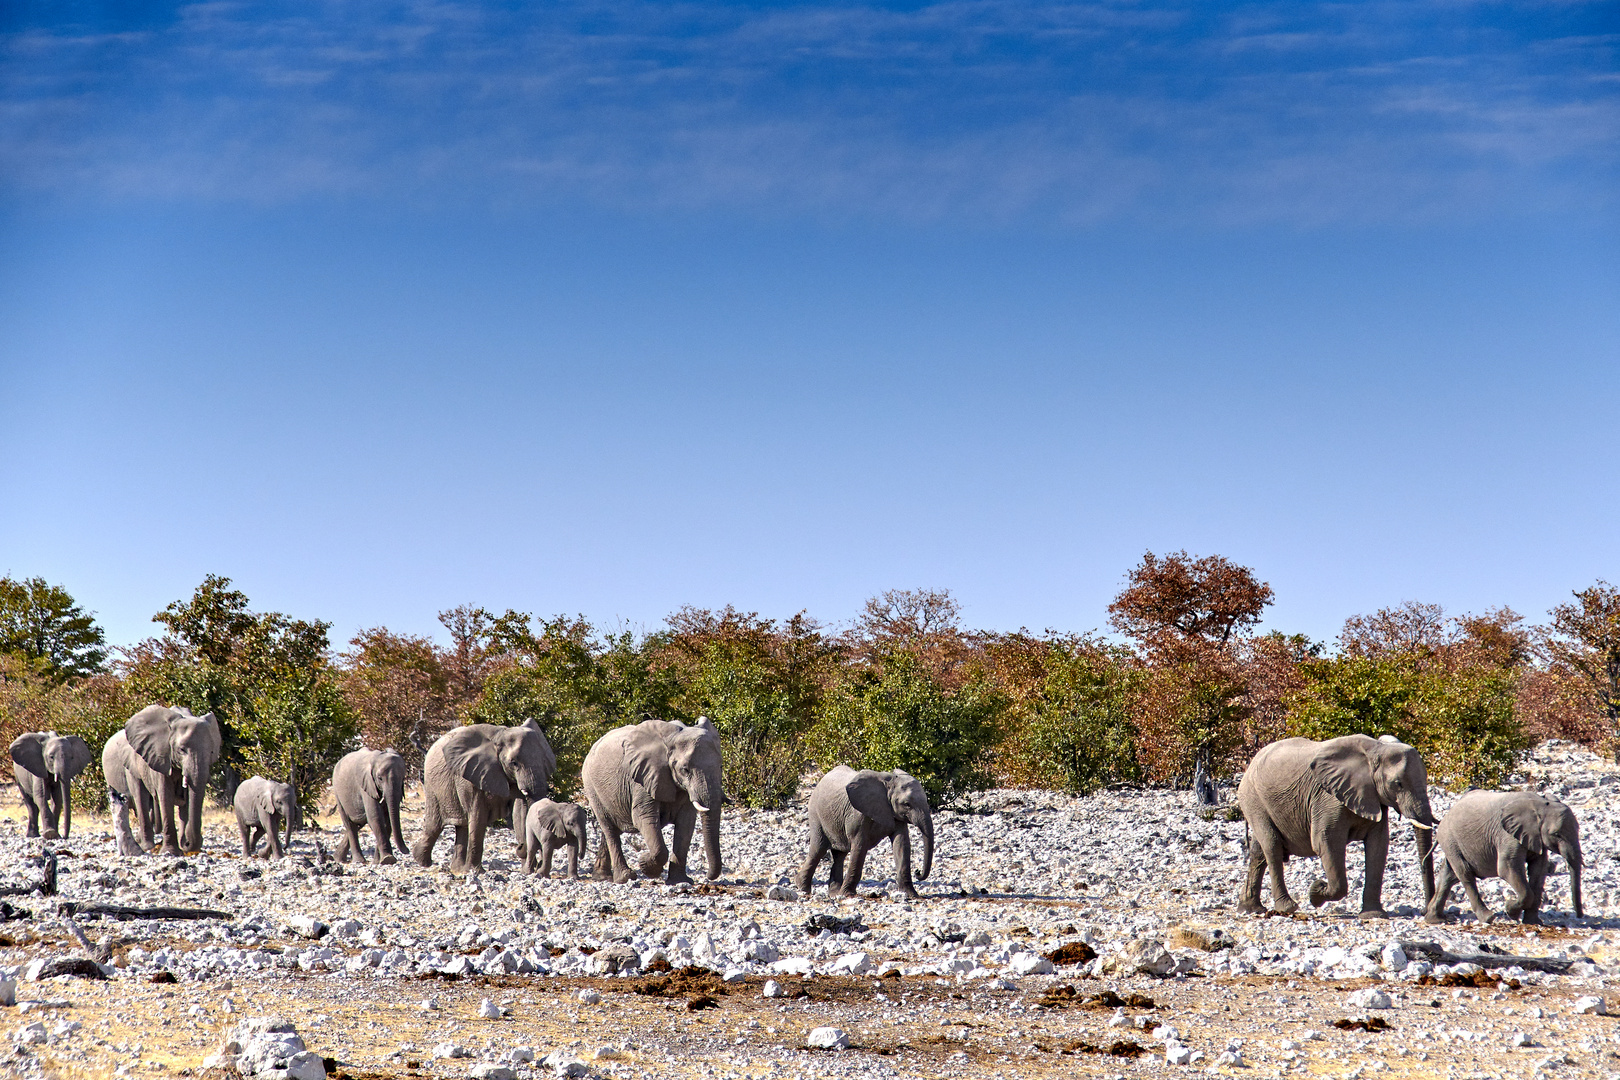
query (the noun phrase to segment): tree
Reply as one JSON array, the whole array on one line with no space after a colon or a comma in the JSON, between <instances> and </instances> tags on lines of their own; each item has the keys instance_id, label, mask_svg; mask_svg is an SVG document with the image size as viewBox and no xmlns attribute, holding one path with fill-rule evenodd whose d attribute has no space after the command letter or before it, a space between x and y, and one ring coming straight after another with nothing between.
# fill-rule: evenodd
<instances>
[{"instance_id":1,"label":"tree","mask_svg":"<svg viewBox=\"0 0 1620 1080\"><path fill-rule=\"evenodd\" d=\"M1087 794L1109 784L1139 780L1142 773L1137 761L1137 730L1132 714L1144 673L1125 649L1084 636L1048 635L1044 640L1010 634L988 645L1004 695L1011 699L1006 718L1007 733L999 748L1009 775L1030 786L1055 787L1076 794Z\"/></svg>"},{"instance_id":2,"label":"tree","mask_svg":"<svg viewBox=\"0 0 1620 1080\"><path fill-rule=\"evenodd\" d=\"M89 676L101 670L107 656L104 632L63 587L48 584L43 578L14 579L8 575L0 578L0 652L21 656L38 665L55 682Z\"/></svg>"},{"instance_id":3,"label":"tree","mask_svg":"<svg viewBox=\"0 0 1620 1080\"><path fill-rule=\"evenodd\" d=\"M1580 682L1604 717L1611 733L1620 730L1620 589L1600 579L1594 586L1573 593L1575 602L1556 606L1549 612L1553 623L1538 633L1540 652L1550 667L1567 673Z\"/></svg>"},{"instance_id":4,"label":"tree","mask_svg":"<svg viewBox=\"0 0 1620 1080\"><path fill-rule=\"evenodd\" d=\"M438 649L429 638L394 633L381 626L361 631L350 640L350 650L339 656L344 697L357 718L363 744L376 749L393 748L405 758L409 770L419 775L427 746L454 723L447 709L448 683Z\"/></svg>"},{"instance_id":5,"label":"tree","mask_svg":"<svg viewBox=\"0 0 1620 1080\"><path fill-rule=\"evenodd\" d=\"M1194 559L1185 550L1160 558L1150 551L1145 553L1142 562L1129 572L1126 587L1108 607L1110 625L1149 651L1158 652L1202 645L1227 646L1235 635L1258 626L1264 609L1273 603L1272 587L1256 579L1252 571L1217 555Z\"/></svg>"}]
</instances>

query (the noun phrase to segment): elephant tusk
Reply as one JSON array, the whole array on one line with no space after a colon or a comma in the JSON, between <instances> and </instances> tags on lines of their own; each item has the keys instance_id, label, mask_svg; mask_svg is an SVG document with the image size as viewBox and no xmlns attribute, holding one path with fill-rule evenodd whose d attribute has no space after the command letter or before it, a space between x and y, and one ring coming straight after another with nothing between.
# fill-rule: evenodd
<instances>
[{"instance_id":1,"label":"elephant tusk","mask_svg":"<svg viewBox=\"0 0 1620 1080\"><path fill-rule=\"evenodd\" d=\"M699 811L705 813L709 813L709 807L700 803L693 801L692 805Z\"/></svg>"},{"instance_id":2,"label":"elephant tusk","mask_svg":"<svg viewBox=\"0 0 1620 1080\"><path fill-rule=\"evenodd\" d=\"M1427 831L1432 831L1434 826L1420 822L1414 819L1408 819L1411 825L1415 828Z\"/></svg>"}]
</instances>

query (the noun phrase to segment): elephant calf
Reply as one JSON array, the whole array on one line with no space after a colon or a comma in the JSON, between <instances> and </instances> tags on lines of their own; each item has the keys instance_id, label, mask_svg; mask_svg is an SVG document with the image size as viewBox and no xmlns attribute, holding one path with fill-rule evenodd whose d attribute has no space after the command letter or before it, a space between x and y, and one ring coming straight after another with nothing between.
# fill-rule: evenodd
<instances>
[{"instance_id":1,"label":"elephant calf","mask_svg":"<svg viewBox=\"0 0 1620 1080\"><path fill-rule=\"evenodd\" d=\"M238 785L234 800L234 809L242 841L244 857L252 857L256 852L260 839L268 839L271 857L281 859L285 853L277 831L285 827L287 848L291 846L293 830L301 823L296 795L291 785L277 782L256 775Z\"/></svg>"},{"instance_id":2,"label":"elephant calf","mask_svg":"<svg viewBox=\"0 0 1620 1080\"><path fill-rule=\"evenodd\" d=\"M808 853L796 876L796 888L808 896L817 866L830 849L832 858L828 895L856 896L868 850L879 840L891 837L898 886L907 896L917 896L912 877L908 825L917 825L923 841L922 862L916 877L926 881L931 868L934 837L930 806L923 786L906 772L857 771L840 764L828 772L818 784L810 797Z\"/></svg>"},{"instance_id":3,"label":"elephant calf","mask_svg":"<svg viewBox=\"0 0 1620 1080\"><path fill-rule=\"evenodd\" d=\"M1441 923L1452 886L1460 881L1479 922L1486 925L1493 919L1476 886L1477 878L1503 877L1515 895L1506 907L1506 916L1537 924L1552 853L1562 855L1570 870L1572 900L1576 917L1583 917L1581 883L1582 860L1577 819L1566 804L1533 792L1488 792L1475 790L1462 795L1439 825L1436 837L1444 858L1425 918L1431 924Z\"/></svg>"},{"instance_id":4,"label":"elephant calf","mask_svg":"<svg viewBox=\"0 0 1620 1080\"><path fill-rule=\"evenodd\" d=\"M58 736L54 731L25 733L11 743L9 749L14 763L13 774L28 816L27 837L41 836L40 819L42 812L45 819L44 839L68 839L71 827L71 781L94 760L87 744L78 736ZM58 834L59 817L62 830Z\"/></svg>"},{"instance_id":5,"label":"elephant calf","mask_svg":"<svg viewBox=\"0 0 1620 1080\"><path fill-rule=\"evenodd\" d=\"M406 769L403 757L392 748L380 751L362 748L345 755L334 768L331 789L343 834L337 844L335 856L339 863L347 862L351 856L358 862L365 861L360 848L359 827L367 824L375 840L377 864L396 864L396 858L391 849L390 838L402 856L407 850L402 831L400 809L404 792Z\"/></svg>"},{"instance_id":6,"label":"elephant calf","mask_svg":"<svg viewBox=\"0 0 1620 1080\"><path fill-rule=\"evenodd\" d=\"M568 877L577 878L580 859L586 851L588 840L587 812L583 806L570 802L557 803L546 797L532 804L523 823L523 869L526 874L535 874L538 855L538 874L543 877L550 877L553 853L557 848L566 846L568 850Z\"/></svg>"}]
</instances>

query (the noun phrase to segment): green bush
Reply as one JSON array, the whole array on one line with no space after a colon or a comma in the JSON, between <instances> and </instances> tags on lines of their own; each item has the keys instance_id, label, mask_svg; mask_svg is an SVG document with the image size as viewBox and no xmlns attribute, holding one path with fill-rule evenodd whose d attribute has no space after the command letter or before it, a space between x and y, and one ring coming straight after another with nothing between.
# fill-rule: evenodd
<instances>
[{"instance_id":1,"label":"green bush","mask_svg":"<svg viewBox=\"0 0 1620 1080\"><path fill-rule=\"evenodd\" d=\"M1021 742L1031 769L1072 794L1087 794L1111 783L1135 781L1142 775L1135 756L1136 730L1130 713L1140 675L1122 657L1098 648L1069 650L1054 642L1046 664L1046 676L1038 697L1028 706Z\"/></svg>"},{"instance_id":2,"label":"green bush","mask_svg":"<svg viewBox=\"0 0 1620 1080\"><path fill-rule=\"evenodd\" d=\"M779 806L794 794L806 761L797 737L801 729L791 710L789 692L772 668L751 655L714 643L708 647L682 697L687 709L709 717L719 731L722 748L725 792L747 807Z\"/></svg>"}]
</instances>

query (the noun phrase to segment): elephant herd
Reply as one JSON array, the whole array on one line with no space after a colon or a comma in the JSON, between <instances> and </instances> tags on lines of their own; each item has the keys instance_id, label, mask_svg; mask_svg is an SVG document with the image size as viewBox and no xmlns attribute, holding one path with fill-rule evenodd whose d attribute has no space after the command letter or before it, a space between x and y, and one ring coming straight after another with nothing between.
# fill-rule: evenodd
<instances>
[{"instance_id":1,"label":"elephant herd","mask_svg":"<svg viewBox=\"0 0 1620 1080\"><path fill-rule=\"evenodd\" d=\"M1383 918L1382 888L1389 843L1389 810L1412 822L1422 871L1426 921L1442 922L1452 886L1460 882L1478 919L1491 920L1476 880L1501 876L1514 892L1505 914L1536 923L1552 854L1568 864L1575 914L1582 917L1580 827L1567 805L1534 792L1467 792L1439 822L1430 809L1426 769L1418 750L1387 736L1352 735L1320 742L1292 737L1261 747L1242 777L1237 797L1248 831L1247 862L1236 910L1264 915L1259 893L1269 870L1273 913L1297 911L1283 874L1289 857L1318 857L1323 869L1307 896L1316 907L1349 894L1346 846L1360 841L1365 857L1360 915ZM523 871L549 876L553 854L566 849L571 877L587 849L587 809L601 837L591 876L623 883L632 879L621 836L632 829L644 840L638 871L673 883L690 882L686 855L700 825L708 878L721 874L722 753L718 731L706 717L690 724L652 719L608 731L589 749L581 774L586 807L547 798L557 759L542 729L532 720L515 727L475 724L457 727L435 741L424 756L422 830L409 854L424 867L446 826L453 829L452 871L480 868L487 827L510 814ZM123 853L152 851L160 834L162 855L201 849L203 789L223 743L217 718L154 704L134 714L103 748L102 761ZM932 813L923 785L903 771L879 772L838 765L821 778L809 799L807 852L794 880L807 895L822 859L831 856L829 895L854 897L868 853L881 839L891 842L897 888L915 897L909 830L915 826L923 844L915 878L927 880L935 852ZM362 859L359 827L369 827L379 864L407 851L400 818L407 768L398 752L362 748L343 756L332 774L332 809L343 829L337 859ZM71 824L69 785L93 758L82 738L35 731L18 737L9 749L31 836L67 837ZM302 822L292 787L256 776L239 785L233 801L245 856L255 852L262 837L277 858ZM134 807L143 842L134 841L126 815ZM1432 856L1437 843L1443 855L1437 881Z\"/></svg>"}]
</instances>

